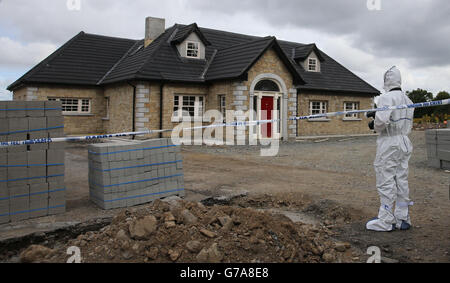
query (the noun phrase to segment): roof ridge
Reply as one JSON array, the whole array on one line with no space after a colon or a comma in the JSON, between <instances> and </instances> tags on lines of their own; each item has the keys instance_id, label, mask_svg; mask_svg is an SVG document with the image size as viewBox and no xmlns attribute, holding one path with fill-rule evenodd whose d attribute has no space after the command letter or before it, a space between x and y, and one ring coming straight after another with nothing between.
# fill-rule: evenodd
<instances>
[{"instance_id":1,"label":"roof ridge","mask_svg":"<svg viewBox=\"0 0 450 283\"><path fill-rule=\"evenodd\" d=\"M58 48L52 53L39 63L32 68L32 69L27 72L14 82L7 87L7 91L13 88L23 80L27 77L31 75L36 73L42 66L46 65L65 49L71 45L75 40L85 35L84 31L81 31L60 47Z\"/></svg>"},{"instance_id":2,"label":"roof ridge","mask_svg":"<svg viewBox=\"0 0 450 283\"><path fill-rule=\"evenodd\" d=\"M121 37L109 36L99 34L89 33L84 33L85 35L92 36L101 37L111 39L116 39L132 41L138 41L141 39L133 39Z\"/></svg>"},{"instance_id":3,"label":"roof ridge","mask_svg":"<svg viewBox=\"0 0 450 283\"><path fill-rule=\"evenodd\" d=\"M218 49L219 52L225 50L229 49L243 45L248 45L248 44L260 41L264 41L270 39L275 39L276 41L276 37L272 36L267 36L265 37L260 38L247 42L239 43L222 49Z\"/></svg>"},{"instance_id":4,"label":"roof ridge","mask_svg":"<svg viewBox=\"0 0 450 283\"><path fill-rule=\"evenodd\" d=\"M100 85L103 81L118 65L130 54L131 50L133 50L135 46L141 43L141 40L137 40L124 54L105 74L97 83L97 85Z\"/></svg>"}]
</instances>

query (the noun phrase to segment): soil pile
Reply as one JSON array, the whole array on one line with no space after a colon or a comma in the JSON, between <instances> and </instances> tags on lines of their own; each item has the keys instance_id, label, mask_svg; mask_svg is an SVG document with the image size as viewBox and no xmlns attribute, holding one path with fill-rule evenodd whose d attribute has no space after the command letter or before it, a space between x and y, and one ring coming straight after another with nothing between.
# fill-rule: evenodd
<instances>
[{"instance_id":1,"label":"soil pile","mask_svg":"<svg viewBox=\"0 0 450 283\"><path fill-rule=\"evenodd\" d=\"M207 207L200 203L173 200L168 202L157 200L146 208L137 211L125 210L114 218L111 224L96 232L89 232L67 242L67 245L53 249L49 249L38 246L31 246L22 253L21 260L29 262L66 262L68 258L67 249L72 246L78 246L81 251L82 262L182 262L186 263L199 262L205 263L228 262L238 263L281 262L351 262L352 252L349 244L336 242L330 237L334 234L326 228L293 222L285 216L258 211L254 209L225 206L217 206Z\"/></svg>"}]
</instances>

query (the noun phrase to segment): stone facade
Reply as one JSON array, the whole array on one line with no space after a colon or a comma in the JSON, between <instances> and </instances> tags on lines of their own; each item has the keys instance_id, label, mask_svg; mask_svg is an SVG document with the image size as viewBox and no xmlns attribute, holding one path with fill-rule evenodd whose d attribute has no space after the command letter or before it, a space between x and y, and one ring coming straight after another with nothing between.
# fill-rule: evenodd
<instances>
[{"instance_id":1,"label":"stone facade","mask_svg":"<svg viewBox=\"0 0 450 283\"><path fill-rule=\"evenodd\" d=\"M100 88L75 87L63 86L40 85L38 86L32 86L24 87L14 91L14 100L23 100L27 101L42 100L47 100L50 98L63 98L67 97L74 98L87 98L91 100L91 110L89 114L78 114L64 115L65 130L65 134L70 135L102 133L104 131L103 120L106 114L104 91Z\"/></svg>"},{"instance_id":2,"label":"stone facade","mask_svg":"<svg viewBox=\"0 0 450 283\"><path fill-rule=\"evenodd\" d=\"M298 121L297 130L297 136L338 135L363 134L370 134L371 132L368 128L369 119L366 118L364 114L359 114L358 119L347 119L343 116L331 117L333 118L322 120L302 120ZM359 103L359 109L369 109L373 107L373 103L372 98L365 96L352 96L340 94L323 92L311 92L303 91L298 94L298 102L299 116L305 116L310 115L310 101L327 101L327 112L331 112L344 111L344 102L355 102Z\"/></svg>"},{"instance_id":3,"label":"stone facade","mask_svg":"<svg viewBox=\"0 0 450 283\"><path fill-rule=\"evenodd\" d=\"M273 95L280 98L282 120L280 138L291 139L300 136L343 134L361 134L370 133L367 127L368 120L361 115L359 120L347 120L342 117L333 118L328 121L294 121L293 117L310 114L309 101L328 101L328 112L341 111L344 107L344 102L359 102L359 109L366 109L371 107L372 99L366 96L348 95L325 92L302 92L298 94L291 74L273 49L268 49L248 72L248 79L244 81L222 81L205 84L161 83L140 81L128 83L121 83L100 87L60 87L45 85L23 87L14 91L14 100L46 100L50 98L89 98L91 102L91 112L87 114L65 115L65 133L71 135L128 132L133 130L140 131L160 129L160 100L161 86L163 93L163 117L162 129L170 129L180 124L173 119L174 101L174 95L200 95L204 97L204 110L220 110L220 103L219 96L224 94L226 102L226 110L237 111L238 121L244 121L244 113L254 108L254 96L261 100L261 96ZM255 91L256 84L262 80L272 80L280 87L280 93L270 94ZM237 128L234 133L248 135L248 130L244 128ZM135 105L135 117L133 126L133 105ZM147 137L156 138L160 134L154 134ZM136 101L133 101L133 94L135 88ZM165 133L163 137L169 137L171 133Z\"/></svg>"}]
</instances>

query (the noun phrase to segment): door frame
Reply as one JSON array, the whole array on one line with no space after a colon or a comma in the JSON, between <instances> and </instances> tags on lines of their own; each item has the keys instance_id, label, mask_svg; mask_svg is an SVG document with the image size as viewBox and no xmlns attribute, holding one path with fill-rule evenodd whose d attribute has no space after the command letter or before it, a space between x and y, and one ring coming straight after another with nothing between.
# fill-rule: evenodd
<instances>
[{"instance_id":1,"label":"door frame","mask_svg":"<svg viewBox=\"0 0 450 283\"><path fill-rule=\"evenodd\" d=\"M257 126L257 132L256 136L261 140L281 139L282 132L280 126L282 127L282 123L283 115L281 109L277 109L278 107L277 103L277 99L280 99L280 107L282 107L283 94L279 92L271 92L255 91L253 95L257 97L257 120L262 120L261 106L261 102L263 97L273 97L273 107L272 118L273 120L278 119L278 112L281 120L277 123L272 123L272 137L268 138L262 136L262 129L261 125Z\"/></svg>"}]
</instances>

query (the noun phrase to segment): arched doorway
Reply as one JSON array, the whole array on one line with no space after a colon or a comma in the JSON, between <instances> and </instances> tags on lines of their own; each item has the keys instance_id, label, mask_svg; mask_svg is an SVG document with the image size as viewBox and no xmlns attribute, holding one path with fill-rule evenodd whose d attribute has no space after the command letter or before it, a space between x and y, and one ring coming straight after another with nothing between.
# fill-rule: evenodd
<instances>
[{"instance_id":1,"label":"arched doorway","mask_svg":"<svg viewBox=\"0 0 450 283\"><path fill-rule=\"evenodd\" d=\"M257 130L258 137L264 139L281 139L281 125L280 116L282 105L282 100L283 94L281 91L280 87L276 81L269 79L263 79L258 81L254 87L253 94L253 105L257 120L274 120L278 119L279 122L260 125Z\"/></svg>"}]
</instances>

